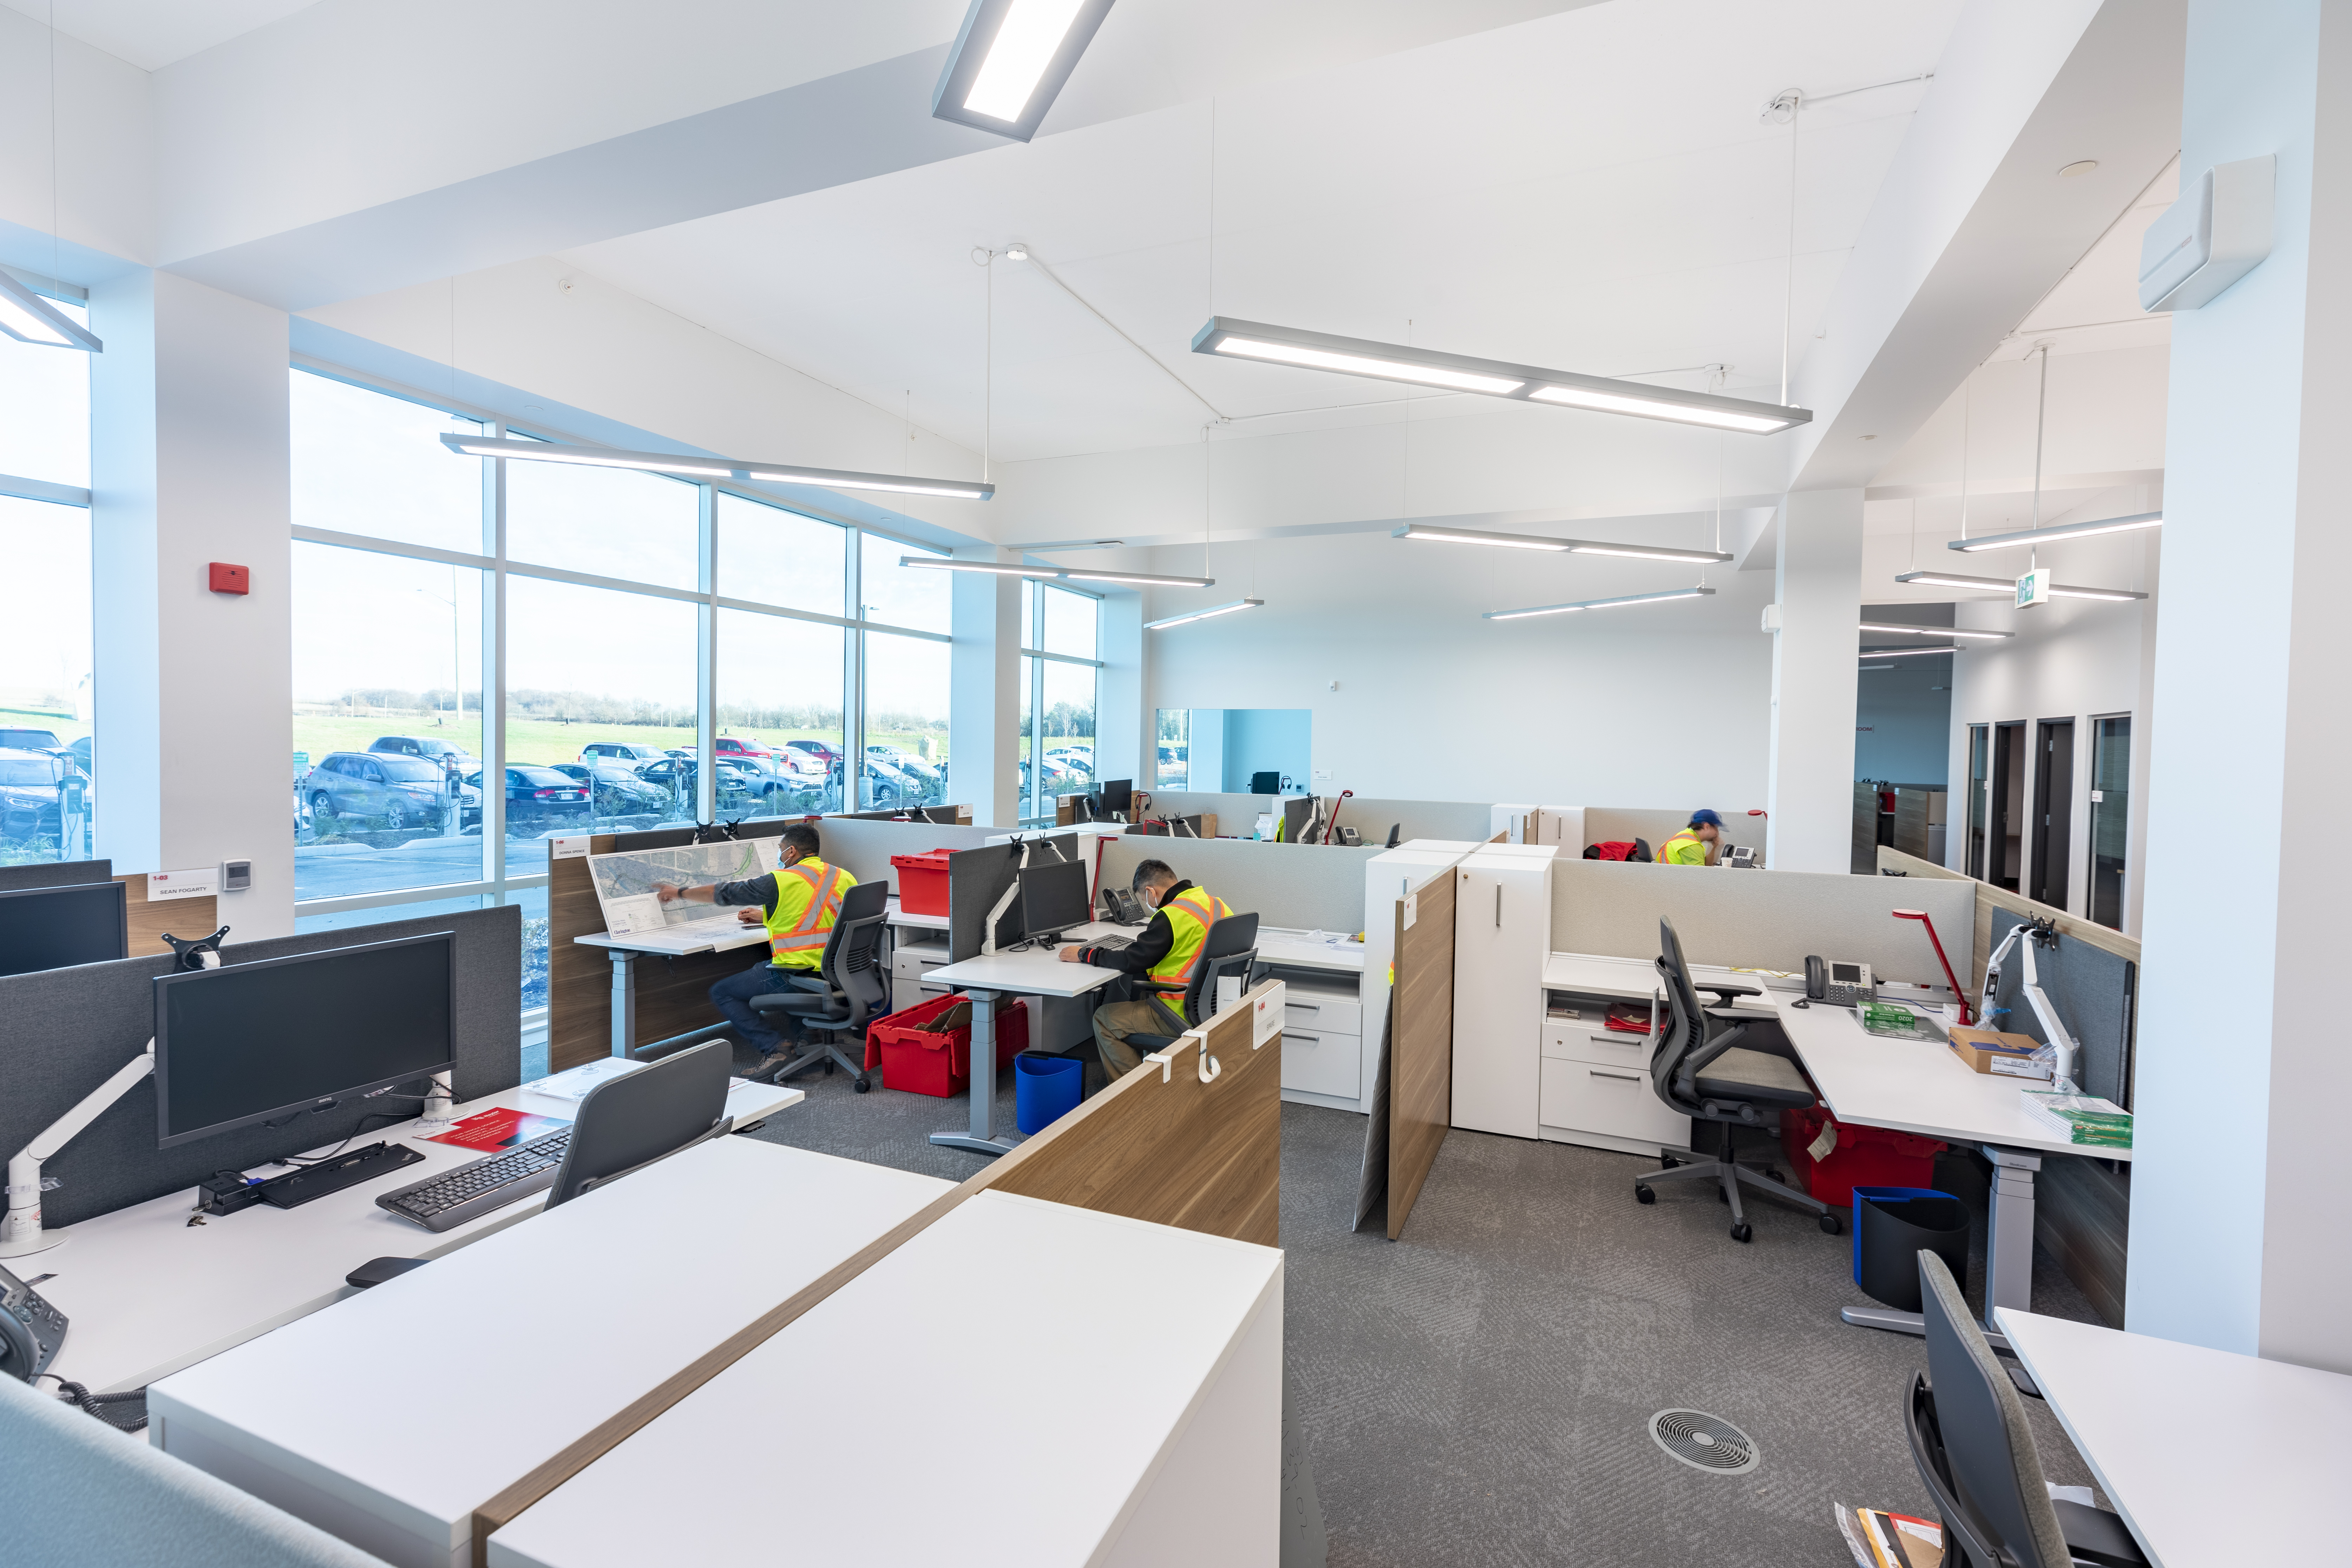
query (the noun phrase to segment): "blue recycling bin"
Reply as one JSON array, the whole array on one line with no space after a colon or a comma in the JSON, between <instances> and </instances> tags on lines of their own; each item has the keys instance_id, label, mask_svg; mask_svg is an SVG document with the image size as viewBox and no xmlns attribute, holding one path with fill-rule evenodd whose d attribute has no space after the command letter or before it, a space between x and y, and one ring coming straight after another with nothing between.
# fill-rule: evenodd
<instances>
[{"instance_id":1,"label":"blue recycling bin","mask_svg":"<svg viewBox=\"0 0 2352 1568\"><path fill-rule=\"evenodd\" d=\"M1024 1052L1015 1056L1016 1125L1023 1134L1036 1134L1079 1104L1083 1092L1084 1063L1080 1058Z\"/></svg>"}]
</instances>

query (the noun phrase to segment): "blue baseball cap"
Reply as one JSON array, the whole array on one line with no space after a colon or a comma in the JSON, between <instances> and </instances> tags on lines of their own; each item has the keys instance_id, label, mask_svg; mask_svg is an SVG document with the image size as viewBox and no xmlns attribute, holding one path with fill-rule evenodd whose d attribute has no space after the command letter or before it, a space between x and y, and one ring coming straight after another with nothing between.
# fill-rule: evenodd
<instances>
[{"instance_id":1,"label":"blue baseball cap","mask_svg":"<svg viewBox=\"0 0 2352 1568\"><path fill-rule=\"evenodd\" d=\"M1700 808L1692 814L1688 826L1695 827L1703 824L1722 827L1722 820L1717 813L1710 808Z\"/></svg>"}]
</instances>

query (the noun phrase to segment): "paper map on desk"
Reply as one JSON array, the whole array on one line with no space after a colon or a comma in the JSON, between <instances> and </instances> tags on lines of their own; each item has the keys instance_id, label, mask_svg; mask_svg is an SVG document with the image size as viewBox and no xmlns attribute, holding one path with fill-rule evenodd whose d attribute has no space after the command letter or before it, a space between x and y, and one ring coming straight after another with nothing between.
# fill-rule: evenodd
<instances>
[{"instance_id":1,"label":"paper map on desk","mask_svg":"<svg viewBox=\"0 0 2352 1568\"><path fill-rule=\"evenodd\" d=\"M622 936L659 932L672 927L713 921L714 911L709 904L680 900L663 905L654 890L663 885L701 886L770 873L777 869L780 840L772 836L748 839L588 856L588 866L610 935Z\"/></svg>"}]
</instances>

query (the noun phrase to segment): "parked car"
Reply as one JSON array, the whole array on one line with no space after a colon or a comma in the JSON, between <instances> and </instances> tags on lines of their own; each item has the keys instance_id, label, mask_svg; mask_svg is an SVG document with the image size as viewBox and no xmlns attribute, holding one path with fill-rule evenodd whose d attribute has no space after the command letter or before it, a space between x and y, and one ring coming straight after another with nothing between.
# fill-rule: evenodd
<instances>
[{"instance_id":1,"label":"parked car","mask_svg":"<svg viewBox=\"0 0 2352 1568\"><path fill-rule=\"evenodd\" d=\"M944 769L939 764L908 755L899 748L886 744L869 744L866 749L869 757L877 759L926 784L937 784L944 776Z\"/></svg>"},{"instance_id":2,"label":"parked car","mask_svg":"<svg viewBox=\"0 0 2352 1568\"><path fill-rule=\"evenodd\" d=\"M1079 792L1086 782L1049 758L1045 759L1042 777L1044 793L1049 796ZM1021 792L1025 797L1031 791L1031 761L1024 758L1019 763Z\"/></svg>"},{"instance_id":3,"label":"parked car","mask_svg":"<svg viewBox=\"0 0 2352 1568\"><path fill-rule=\"evenodd\" d=\"M440 763L424 758L393 753L341 752L331 753L312 769L303 786L315 829L325 833L341 818L380 821L390 831L430 826L438 820L446 798L447 779Z\"/></svg>"},{"instance_id":4,"label":"parked car","mask_svg":"<svg viewBox=\"0 0 2352 1568\"><path fill-rule=\"evenodd\" d=\"M714 809L722 815L741 814L765 803L772 795L780 800L788 793L786 786L755 770L721 758L716 762L714 775ZM639 778L662 789L679 811L691 816L697 806L698 763L691 759L664 757L639 765L635 770Z\"/></svg>"},{"instance_id":5,"label":"parked car","mask_svg":"<svg viewBox=\"0 0 2352 1568\"><path fill-rule=\"evenodd\" d=\"M720 736L714 741L714 752L719 756L767 758L772 755L771 749L759 744L756 741L729 736Z\"/></svg>"},{"instance_id":6,"label":"parked car","mask_svg":"<svg viewBox=\"0 0 2352 1568\"><path fill-rule=\"evenodd\" d=\"M550 767L523 764L505 768L506 816L509 827L564 826L586 820L592 812L586 784ZM479 790L483 771L478 768L464 776L463 782Z\"/></svg>"},{"instance_id":7,"label":"parked car","mask_svg":"<svg viewBox=\"0 0 2352 1568\"><path fill-rule=\"evenodd\" d=\"M924 781L877 756L868 754L863 772L864 787L861 797L872 807L880 807L920 804L929 798L930 791Z\"/></svg>"},{"instance_id":8,"label":"parked car","mask_svg":"<svg viewBox=\"0 0 2352 1568\"><path fill-rule=\"evenodd\" d=\"M616 761L601 761L592 763L552 763L551 770L579 782L585 788L593 789L593 812L599 816L620 816L666 812L670 803L669 791L640 776L628 763Z\"/></svg>"},{"instance_id":9,"label":"parked car","mask_svg":"<svg viewBox=\"0 0 2352 1568\"><path fill-rule=\"evenodd\" d=\"M1045 754L1049 760L1060 762L1066 766L1091 773L1094 765L1094 755L1092 747L1082 745L1066 745L1048 748Z\"/></svg>"},{"instance_id":10,"label":"parked car","mask_svg":"<svg viewBox=\"0 0 2352 1568\"><path fill-rule=\"evenodd\" d=\"M62 832L61 788L67 768L62 749L56 754L18 747L0 748L0 837L21 843L46 837L55 841Z\"/></svg>"},{"instance_id":11,"label":"parked car","mask_svg":"<svg viewBox=\"0 0 2352 1568\"><path fill-rule=\"evenodd\" d=\"M478 759L456 743L436 737L404 735L388 735L376 738L367 750L372 753L399 754L422 757L436 762L446 769L470 763L478 765Z\"/></svg>"},{"instance_id":12,"label":"parked car","mask_svg":"<svg viewBox=\"0 0 2352 1568\"><path fill-rule=\"evenodd\" d=\"M842 761L842 751L828 742L813 739L794 739L785 742L785 749L815 758L827 771L839 767Z\"/></svg>"},{"instance_id":13,"label":"parked car","mask_svg":"<svg viewBox=\"0 0 2352 1568\"><path fill-rule=\"evenodd\" d=\"M577 760L584 764L602 759L633 763L656 760L666 754L661 748L635 743L614 742L592 742L583 746Z\"/></svg>"}]
</instances>

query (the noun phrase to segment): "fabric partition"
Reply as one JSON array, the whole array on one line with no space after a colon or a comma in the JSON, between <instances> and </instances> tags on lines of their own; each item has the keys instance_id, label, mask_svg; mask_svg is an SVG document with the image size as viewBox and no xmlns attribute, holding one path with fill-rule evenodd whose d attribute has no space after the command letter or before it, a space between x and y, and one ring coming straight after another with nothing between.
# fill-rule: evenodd
<instances>
[{"instance_id":1,"label":"fabric partition","mask_svg":"<svg viewBox=\"0 0 2352 1568\"><path fill-rule=\"evenodd\" d=\"M1324 792L1328 811L1337 807L1339 826L1356 828L1370 847L1382 844L1391 825L1399 826L1401 841L1416 837L1483 842L1493 837L1490 804L1354 797L1342 802L1336 788ZM1217 816L1221 831L1227 837L1248 837L1260 812L1277 811L1285 797L1171 790L1151 792L1150 816L1169 816L1206 812Z\"/></svg>"},{"instance_id":2,"label":"fabric partition","mask_svg":"<svg viewBox=\"0 0 2352 1568\"><path fill-rule=\"evenodd\" d=\"M1880 979L1942 983L1945 976L1926 934L1916 921L1895 920L1891 911L1909 907L1928 912L1955 973L1964 978L1971 973L1975 909L1971 885L1916 879L1864 878L1843 874L1701 868L1585 860L1561 856L1553 866L1551 951L1643 958L1656 956L1660 916L1672 918L1693 963L1801 973L1806 955L1865 962Z\"/></svg>"},{"instance_id":3,"label":"fabric partition","mask_svg":"<svg viewBox=\"0 0 2352 1568\"><path fill-rule=\"evenodd\" d=\"M86 884L109 880L113 877L110 859L96 859L64 862L37 862L0 867L0 892Z\"/></svg>"},{"instance_id":4,"label":"fabric partition","mask_svg":"<svg viewBox=\"0 0 2352 1568\"><path fill-rule=\"evenodd\" d=\"M883 879L898 891L891 857L922 854L937 847L957 850L980 847L993 831L988 828L845 817L828 817L816 825L826 862L843 867L862 882Z\"/></svg>"},{"instance_id":5,"label":"fabric partition","mask_svg":"<svg viewBox=\"0 0 2352 1568\"><path fill-rule=\"evenodd\" d=\"M1133 836L1104 840L1099 876L1100 887L1129 887L1136 866L1148 858L1164 860L1181 877L1200 883L1236 912L1257 912L1264 925L1298 929L1355 932L1364 918L1364 862L1379 852L1376 848L1276 844L1216 839L1197 840Z\"/></svg>"},{"instance_id":6,"label":"fabric partition","mask_svg":"<svg viewBox=\"0 0 2352 1568\"><path fill-rule=\"evenodd\" d=\"M1584 807L1582 842L1572 846L1562 843L1560 855L1580 858L1584 847L1598 843L1645 840L1654 853L1665 841L1687 825L1692 809L1612 808ZM1748 843L1761 851L1764 840L1763 818L1737 817L1726 810L1724 837L1733 843Z\"/></svg>"},{"instance_id":7,"label":"fabric partition","mask_svg":"<svg viewBox=\"0 0 2352 1568\"><path fill-rule=\"evenodd\" d=\"M17 1151L145 1049L154 1031L152 980L173 971L175 959L150 956L0 978L0 1150ZM415 1102L362 1102L301 1117L290 1126L247 1128L159 1151L155 1081L152 1075L132 1088L44 1166L58 1185L43 1198L46 1222L56 1228L192 1187L221 1169L244 1170L286 1155L331 1144L357 1131L363 1117ZM520 910L506 907L254 942L226 948L226 965L446 931L456 933L456 1098L464 1101L512 1089L520 1079L520 978L521 971ZM316 1020L321 1037L331 1040L338 1020L330 1015Z\"/></svg>"}]
</instances>

